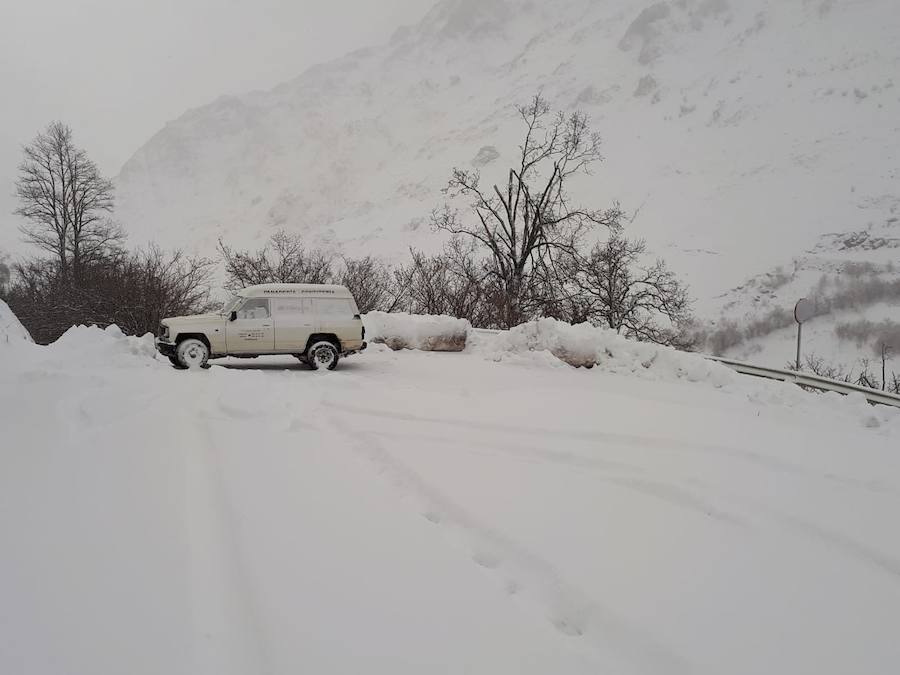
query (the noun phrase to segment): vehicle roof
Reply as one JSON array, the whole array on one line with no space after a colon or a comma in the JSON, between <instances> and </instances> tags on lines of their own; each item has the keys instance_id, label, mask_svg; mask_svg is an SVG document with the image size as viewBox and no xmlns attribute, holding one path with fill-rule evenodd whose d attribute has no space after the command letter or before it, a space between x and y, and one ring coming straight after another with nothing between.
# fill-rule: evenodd
<instances>
[{"instance_id":1,"label":"vehicle roof","mask_svg":"<svg viewBox=\"0 0 900 675\"><path fill-rule=\"evenodd\" d=\"M352 294L346 287L338 285L296 284L285 284L273 283L246 287L237 293L243 297L269 297L274 296L297 297L313 297L352 298Z\"/></svg>"}]
</instances>

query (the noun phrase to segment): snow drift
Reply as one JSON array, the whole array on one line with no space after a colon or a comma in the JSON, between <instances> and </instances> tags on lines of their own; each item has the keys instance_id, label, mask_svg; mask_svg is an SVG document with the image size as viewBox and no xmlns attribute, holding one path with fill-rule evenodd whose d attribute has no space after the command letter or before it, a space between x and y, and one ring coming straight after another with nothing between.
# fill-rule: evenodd
<instances>
[{"instance_id":1,"label":"snow drift","mask_svg":"<svg viewBox=\"0 0 900 675\"><path fill-rule=\"evenodd\" d=\"M33 342L32 338L27 330L21 323L6 303L0 299L0 346L16 342Z\"/></svg>"},{"instance_id":2,"label":"snow drift","mask_svg":"<svg viewBox=\"0 0 900 675\"><path fill-rule=\"evenodd\" d=\"M393 350L414 349L424 351L462 352L466 347L468 331L472 328L468 321L447 316L417 315L398 313L371 312L364 317L367 337L372 342L385 344Z\"/></svg>"},{"instance_id":3,"label":"snow drift","mask_svg":"<svg viewBox=\"0 0 900 675\"><path fill-rule=\"evenodd\" d=\"M514 355L546 353L572 366L591 368L599 366L607 371L623 374L645 374L663 375L668 379L685 379L691 381L707 381L715 386L720 387L733 382L736 376L734 372L697 354L682 352L670 347L630 340L611 330L587 324L573 325L553 319L539 319L480 340L477 348L495 360L502 360Z\"/></svg>"},{"instance_id":4,"label":"snow drift","mask_svg":"<svg viewBox=\"0 0 900 675\"><path fill-rule=\"evenodd\" d=\"M565 364L575 367L593 368L600 365L606 371L624 374L651 372L656 375L664 374L670 379L686 379L690 381L708 381L719 387L732 382L735 376L734 372L699 355L681 352L673 348L626 339L614 331L588 324L573 325L553 319L539 319L505 331L482 331L475 329L465 320L442 316L373 312L364 317L368 338L375 343L383 343L395 351L406 349L459 352L467 349L497 361L524 356L550 357L560 365Z\"/></svg>"}]
</instances>

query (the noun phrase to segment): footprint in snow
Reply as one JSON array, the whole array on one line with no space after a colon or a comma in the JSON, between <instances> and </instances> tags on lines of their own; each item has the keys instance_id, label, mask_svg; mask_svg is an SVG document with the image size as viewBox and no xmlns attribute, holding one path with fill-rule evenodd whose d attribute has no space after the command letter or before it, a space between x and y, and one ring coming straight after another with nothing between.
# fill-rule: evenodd
<instances>
[{"instance_id":1,"label":"footprint in snow","mask_svg":"<svg viewBox=\"0 0 900 675\"><path fill-rule=\"evenodd\" d=\"M572 637L581 637L584 633L584 628L577 622L565 617L552 619L553 624L560 633Z\"/></svg>"},{"instance_id":2,"label":"footprint in snow","mask_svg":"<svg viewBox=\"0 0 900 675\"><path fill-rule=\"evenodd\" d=\"M484 551L477 551L472 557L473 561L477 564L488 569L495 569L500 565L501 559L499 556L493 553Z\"/></svg>"},{"instance_id":3,"label":"footprint in snow","mask_svg":"<svg viewBox=\"0 0 900 675\"><path fill-rule=\"evenodd\" d=\"M291 433L309 431L313 429L312 425L302 419L298 418L294 418L290 423L288 427L288 432L293 432Z\"/></svg>"},{"instance_id":4,"label":"footprint in snow","mask_svg":"<svg viewBox=\"0 0 900 675\"><path fill-rule=\"evenodd\" d=\"M512 596L517 594L523 590L523 586L518 582L514 580L508 580L505 585L505 589L508 595Z\"/></svg>"}]
</instances>

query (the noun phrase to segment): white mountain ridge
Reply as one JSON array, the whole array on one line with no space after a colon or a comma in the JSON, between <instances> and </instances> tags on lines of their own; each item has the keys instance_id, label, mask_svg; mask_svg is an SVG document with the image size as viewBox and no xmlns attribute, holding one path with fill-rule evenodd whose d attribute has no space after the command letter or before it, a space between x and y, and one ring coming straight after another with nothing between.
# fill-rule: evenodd
<instances>
[{"instance_id":1,"label":"white mountain ridge","mask_svg":"<svg viewBox=\"0 0 900 675\"><path fill-rule=\"evenodd\" d=\"M652 4L625 0L443 0L417 25L399 29L390 42L314 68L270 91L223 97L166 125L126 163L117 179L120 217L138 243L150 239L210 254L219 236L236 246L258 245L277 227L305 234L311 244L339 246L350 254L371 253L399 259L410 245L433 250L442 240L428 227L428 214L445 200L441 192L454 165L480 167L486 180L501 180L514 157L522 128L513 108L540 90L561 109L585 109L603 136L605 162L572 188L579 200L599 208L618 199L627 211L640 210L631 232L642 237L690 283L700 314L712 315L725 305L743 296L725 290L827 242L822 235L869 231L886 238L899 237L900 91L894 80L900 66L900 16L894 0L861 0L850 4L819 0L676 0ZM837 244L818 255L843 259Z\"/></svg>"}]
</instances>

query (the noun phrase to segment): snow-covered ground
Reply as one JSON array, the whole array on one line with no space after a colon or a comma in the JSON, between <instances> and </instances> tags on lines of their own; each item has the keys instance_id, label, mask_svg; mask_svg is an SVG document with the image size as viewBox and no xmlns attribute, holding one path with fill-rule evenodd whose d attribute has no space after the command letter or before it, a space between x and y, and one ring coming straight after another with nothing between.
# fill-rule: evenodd
<instances>
[{"instance_id":1,"label":"snow-covered ground","mask_svg":"<svg viewBox=\"0 0 900 675\"><path fill-rule=\"evenodd\" d=\"M425 673L891 673L900 661L900 442L900 419L894 409L871 409L859 400L802 393L798 389L691 367L645 368L627 376L622 352L615 368L574 369L527 346L540 346L527 331L496 339L484 335L463 353L394 352L379 344L329 374L309 371L290 358L221 362L206 371L178 372L153 356L152 342L81 327L48 348L19 342L0 345L0 673L30 674Z\"/></svg>"}]
</instances>

